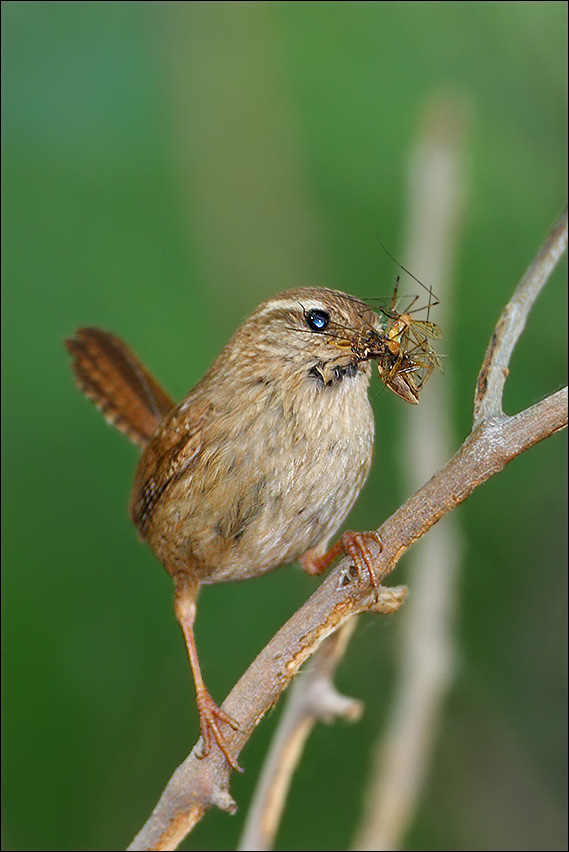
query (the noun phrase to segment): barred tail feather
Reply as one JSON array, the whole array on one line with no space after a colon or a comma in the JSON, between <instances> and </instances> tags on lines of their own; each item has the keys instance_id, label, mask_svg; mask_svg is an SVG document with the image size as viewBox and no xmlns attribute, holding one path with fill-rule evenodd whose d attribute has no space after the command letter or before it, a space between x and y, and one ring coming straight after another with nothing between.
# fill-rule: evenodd
<instances>
[{"instance_id":1,"label":"barred tail feather","mask_svg":"<svg viewBox=\"0 0 569 852\"><path fill-rule=\"evenodd\" d=\"M147 445L152 435L161 421L174 407L175 403L146 370L138 359L121 340L112 334L95 328L81 328L65 344L72 357L72 366L78 386L97 406L109 422L122 432L134 443L143 448Z\"/></svg>"}]
</instances>

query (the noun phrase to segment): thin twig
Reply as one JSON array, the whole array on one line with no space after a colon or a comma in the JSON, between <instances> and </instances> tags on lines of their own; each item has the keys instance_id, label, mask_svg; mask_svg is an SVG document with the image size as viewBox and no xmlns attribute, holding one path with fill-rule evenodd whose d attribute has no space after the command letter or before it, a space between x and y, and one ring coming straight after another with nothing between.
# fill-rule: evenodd
<instances>
[{"instance_id":1,"label":"thin twig","mask_svg":"<svg viewBox=\"0 0 569 852\"><path fill-rule=\"evenodd\" d=\"M238 848L247 852L258 852L272 848L290 785L291 778L302 754L304 745L316 721L332 722L336 717L356 722L360 717L363 709L361 702L341 695L335 688L332 679L357 620L352 618L322 644L311 660L309 670L301 672L293 685L261 773Z\"/></svg>"},{"instance_id":2,"label":"thin twig","mask_svg":"<svg viewBox=\"0 0 569 852\"><path fill-rule=\"evenodd\" d=\"M478 424L457 453L442 469L383 524L378 531L384 544L374 561L377 582L381 583L392 570L406 550L445 514L469 496L472 491L524 450L567 425L567 388L513 417L496 417ZM385 611L386 606L399 607L401 596L384 587L380 588L378 607L368 577L352 578L350 572L351 561L345 557L329 575L301 609L287 622L263 650L233 689L222 708L239 723L239 731L228 731L226 739L232 754L237 758L258 723L275 702L302 665L328 636L355 614L364 611ZM190 755L174 773L150 818L129 848L134 850L149 849L174 849L213 804L231 813L236 807L228 791L230 771L225 758L214 748L206 758L200 759L201 739ZM556 243L562 240L561 230L557 229Z\"/></svg>"},{"instance_id":3,"label":"thin twig","mask_svg":"<svg viewBox=\"0 0 569 852\"><path fill-rule=\"evenodd\" d=\"M474 407L474 429L481 421L502 415L502 397L510 360L514 348L525 326L529 311L567 247L567 207L563 212L551 230L517 287L511 299L502 312L486 352L482 367L478 377Z\"/></svg>"}]
</instances>

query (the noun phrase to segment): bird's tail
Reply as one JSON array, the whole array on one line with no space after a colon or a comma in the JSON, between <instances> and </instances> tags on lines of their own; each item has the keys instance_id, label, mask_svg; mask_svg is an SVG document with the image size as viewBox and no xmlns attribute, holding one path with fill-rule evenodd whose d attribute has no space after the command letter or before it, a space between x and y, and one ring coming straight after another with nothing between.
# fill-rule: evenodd
<instances>
[{"instance_id":1,"label":"bird's tail","mask_svg":"<svg viewBox=\"0 0 569 852\"><path fill-rule=\"evenodd\" d=\"M78 329L74 336L64 343L72 356L72 367L78 386L97 406L109 422L122 432L134 443L144 449L160 422L174 408L175 403L146 370L139 360L119 338L108 332L89 327Z\"/></svg>"}]
</instances>

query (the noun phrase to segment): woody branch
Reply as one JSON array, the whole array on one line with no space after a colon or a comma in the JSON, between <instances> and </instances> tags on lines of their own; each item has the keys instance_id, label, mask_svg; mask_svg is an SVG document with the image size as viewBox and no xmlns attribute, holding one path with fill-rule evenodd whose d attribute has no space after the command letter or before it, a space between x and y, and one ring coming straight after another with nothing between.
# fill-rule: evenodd
<instances>
[{"instance_id":1,"label":"woody branch","mask_svg":"<svg viewBox=\"0 0 569 852\"><path fill-rule=\"evenodd\" d=\"M236 758L265 714L277 701L300 667L328 637L354 615L364 611L391 612L399 608L404 592L398 588L390 589L380 585L408 548L442 517L469 496L472 491L525 450L567 425L567 387L514 416L508 417L501 412L501 395L511 354L533 303L567 246L567 211L555 224L497 323L478 379L474 428L454 457L378 529L384 548L375 558L374 568L380 589L377 602L367 577L351 578L349 558L343 559L308 600L278 632L258 656L232 690L222 708L239 723L239 730L227 734L228 746ZM175 771L147 822L129 846L131 850L174 850L213 804L232 814L237 808L229 792L230 770L224 757L215 748L205 759L199 759L201 739L186 759Z\"/></svg>"}]
</instances>

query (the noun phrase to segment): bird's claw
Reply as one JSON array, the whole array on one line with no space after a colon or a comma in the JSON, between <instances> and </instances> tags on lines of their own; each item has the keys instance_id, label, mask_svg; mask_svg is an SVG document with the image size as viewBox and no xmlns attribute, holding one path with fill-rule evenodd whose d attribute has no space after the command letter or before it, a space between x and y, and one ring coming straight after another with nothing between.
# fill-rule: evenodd
<instances>
[{"instance_id":1,"label":"bird's claw","mask_svg":"<svg viewBox=\"0 0 569 852\"><path fill-rule=\"evenodd\" d=\"M211 750L212 740L216 742L231 768L239 772L243 772L237 761L233 756L225 739L219 727L219 723L224 723L230 726L235 731L239 730L238 723L215 703L209 694L205 690L197 696L197 700L203 744L202 752L198 756L199 760L205 758Z\"/></svg>"}]
</instances>

